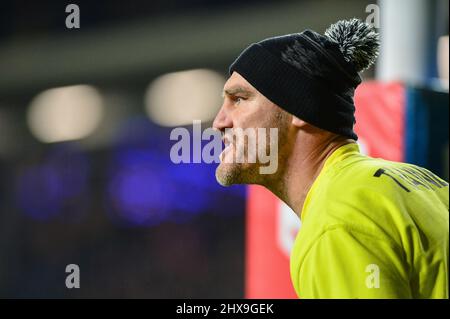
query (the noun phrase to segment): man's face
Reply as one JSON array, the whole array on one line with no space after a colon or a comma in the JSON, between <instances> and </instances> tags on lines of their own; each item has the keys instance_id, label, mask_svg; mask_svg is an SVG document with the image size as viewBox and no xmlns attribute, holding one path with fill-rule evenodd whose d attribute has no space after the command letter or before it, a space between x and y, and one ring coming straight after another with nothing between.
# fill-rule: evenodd
<instances>
[{"instance_id":1,"label":"man's face","mask_svg":"<svg viewBox=\"0 0 450 319\"><path fill-rule=\"evenodd\" d=\"M269 177L265 174L261 174L261 167L267 166L268 162L260 159L258 152L262 150L268 154L276 150L276 167L278 167L278 159L285 150L282 146L278 151L278 141L285 142L288 129L292 117L269 100L257 90L239 74L234 72L224 86L224 102L213 123L213 127L223 132L223 139L226 147L220 156L221 162L216 171L216 177L219 183L225 186L236 184L264 184L264 180ZM278 131L276 135L271 134L270 129ZM245 136L245 138L235 138L240 137Z\"/></svg>"}]
</instances>

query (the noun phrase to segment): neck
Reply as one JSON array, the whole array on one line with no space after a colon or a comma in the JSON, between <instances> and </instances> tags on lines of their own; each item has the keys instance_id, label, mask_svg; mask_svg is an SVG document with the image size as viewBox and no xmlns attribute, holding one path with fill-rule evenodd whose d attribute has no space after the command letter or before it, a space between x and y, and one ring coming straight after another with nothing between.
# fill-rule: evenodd
<instances>
[{"instance_id":1,"label":"neck","mask_svg":"<svg viewBox=\"0 0 450 319\"><path fill-rule=\"evenodd\" d=\"M306 197L313 183L320 173L327 159L335 150L344 145L354 142L353 140L344 138L333 134L325 133L317 135L306 134L298 133L292 152L276 179L264 185L266 187L287 204L300 218Z\"/></svg>"}]
</instances>

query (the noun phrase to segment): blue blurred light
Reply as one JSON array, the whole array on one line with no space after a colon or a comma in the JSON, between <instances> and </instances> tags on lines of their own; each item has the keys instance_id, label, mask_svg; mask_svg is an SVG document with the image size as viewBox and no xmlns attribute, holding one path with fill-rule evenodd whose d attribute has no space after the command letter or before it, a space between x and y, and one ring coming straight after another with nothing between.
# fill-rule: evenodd
<instances>
[{"instance_id":1,"label":"blue blurred light","mask_svg":"<svg viewBox=\"0 0 450 319\"><path fill-rule=\"evenodd\" d=\"M25 167L17 174L15 185L15 194L16 204L24 214L36 220L45 221L50 220L60 215L70 220L77 220L85 210L87 202L88 170L88 163L86 157L69 144L61 144L51 149L43 161Z\"/></svg>"},{"instance_id":2,"label":"blue blurred light","mask_svg":"<svg viewBox=\"0 0 450 319\"><path fill-rule=\"evenodd\" d=\"M108 190L108 200L111 204L112 212L126 222L137 225L152 225L164 221L173 220L177 221L189 218L205 210L210 202L205 190L208 186L205 181L201 184L202 179L205 175L201 170L193 165L179 166L175 172L171 171L174 166L167 157L153 153L151 150L147 150L131 148L127 150L121 149L113 158L113 162L110 171L110 180Z\"/></svg>"},{"instance_id":3,"label":"blue blurred light","mask_svg":"<svg viewBox=\"0 0 450 319\"><path fill-rule=\"evenodd\" d=\"M57 215L59 212L62 205L58 192L60 181L58 176L51 167L39 165L28 166L17 178L16 189L16 194L17 204L19 207L25 214L38 220L47 220Z\"/></svg>"},{"instance_id":4,"label":"blue blurred light","mask_svg":"<svg viewBox=\"0 0 450 319\"><path fill-rule=\"evenodd\" d=\"M242 201L245 195L245 191L243 186L224 188L215 181L215 171L217 164L174 164L170 159L170 148L174 142L169 139L171 128L156 127L146 119L133 118L125 123L118 133L116 140L116 145L112 154L108 172L108 188L106 200L107 209L114 219L123 224L143 226L154 225L164 221L183 222L199 214L207 212L220 212L227 214L230 207L222 207L221 200L230 196L238 196Z\"/></svg>"},{"instance_id":5,"label":"blue blurred light","mask_svg":"<svg viewBox=\"0 0 450 319\"><path fill-rule=\"evenodd\" d=\"M168 206L167 199L164 194L165 190L164 183L154 183L161 180L158 170L144 162L138 163L135 161L128 163L128 165L120 165L116 167L116 171L111 177L108 189L108 198L114 213L121 219L129 223L139 225L150 225L158 223L166 218L168 211Z\"/></svg>"}]
</instances>

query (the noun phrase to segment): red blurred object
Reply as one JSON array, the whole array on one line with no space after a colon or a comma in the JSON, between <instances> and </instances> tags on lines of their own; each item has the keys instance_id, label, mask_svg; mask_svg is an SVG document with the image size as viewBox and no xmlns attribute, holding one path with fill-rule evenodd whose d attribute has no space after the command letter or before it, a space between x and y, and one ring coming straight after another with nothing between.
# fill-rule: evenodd
<instances>
[{"instance_id":1,"label":"red blurred object","mask_svg":"<svg viewBox=\"0 0 450 319\"><path fill-rule=\"evenodd\" d=\"M249 186L247 210L246 241L246 289L245 294L246 298L297 298L290 280L289 263L289 257L280 245L277 232L280 230L280 220L278 217L281 212L281 201L266 189L260 186L253 186ZM295 237L295 233L291 235Z\"/></svg>"},{"instance_id":2,"label":"red blurred object","mask_svg":"<svg viewBox=\"0 0 450 319\"><path fill-rule=\"evenodd\" d=\"M403 84L395 82L387 83L372 81L362 83L357 89L354 98L356 109L355 118L356 116L355 132L359 135L360 142L368 155L394 161L404 161L404 138L405 116L405 88Z\"/></svg>"}]
</instances>

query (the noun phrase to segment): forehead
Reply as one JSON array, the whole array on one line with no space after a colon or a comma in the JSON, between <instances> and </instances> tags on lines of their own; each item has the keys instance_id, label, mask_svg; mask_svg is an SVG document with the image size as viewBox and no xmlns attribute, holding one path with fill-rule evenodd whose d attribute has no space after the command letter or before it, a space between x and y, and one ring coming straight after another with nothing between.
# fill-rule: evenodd
<instances>
[{"instance_id":1,"label":"forehead","mask_svg":"<svg viewBox=\"0 0 450 319\"><path fill-rule=\"evenodd\" d=\"M257 92L257 90L243 77L238 73L234 71L230 77L229 77L224 86L224 90L230 89L236 87L240 87L250 92Z\"/></svg>"}]
</instances>

